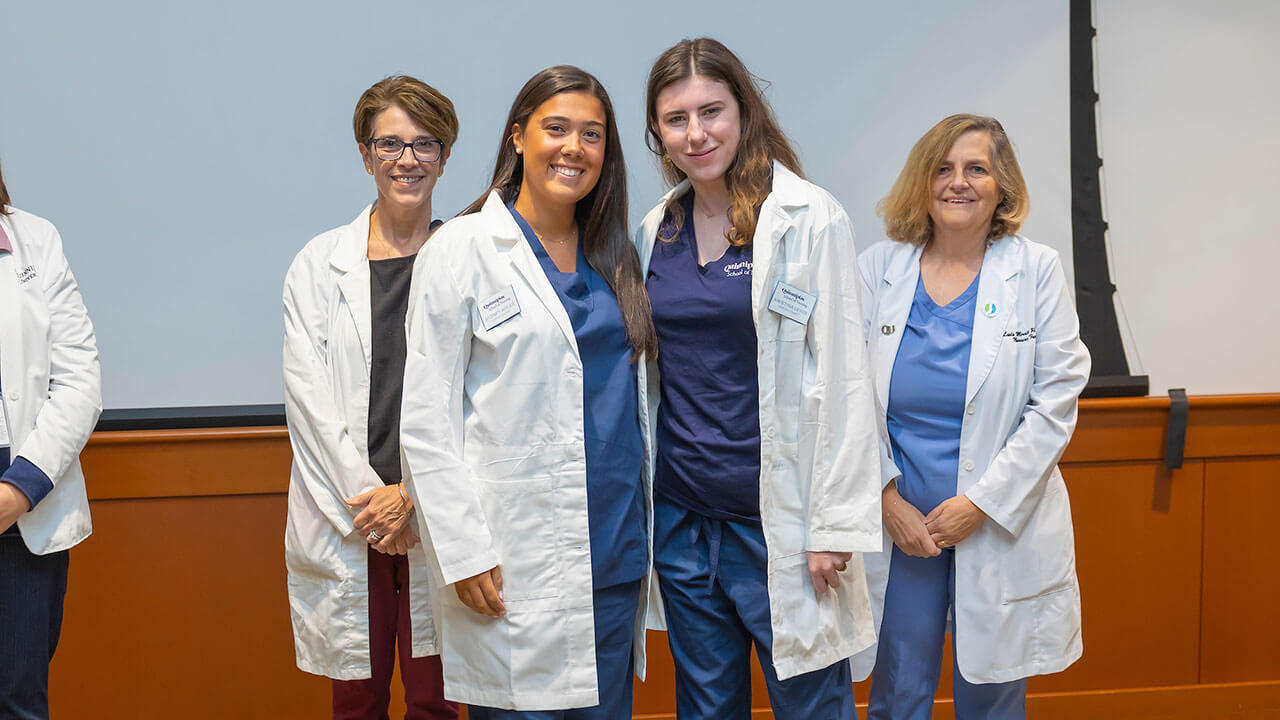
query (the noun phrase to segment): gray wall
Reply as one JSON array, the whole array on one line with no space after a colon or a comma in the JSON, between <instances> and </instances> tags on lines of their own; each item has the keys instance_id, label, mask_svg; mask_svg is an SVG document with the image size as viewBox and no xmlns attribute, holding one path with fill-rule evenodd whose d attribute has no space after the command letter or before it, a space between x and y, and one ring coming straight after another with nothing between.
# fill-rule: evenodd
<instances>
[{"instance_id":1,"label":"gray wall","mask_svg":"<svg viewBox=\"0 0 1280 720\"><path fill-rule=\"evenodd\" d=\"M4 101L0 106L0 158L15 204L57 223L99 332L107 408L280 402L281 282L290 260L309 237L353 218L375 196L351 138L350 115L360 91L389 73L413 73L450 95L459 111L463 131L436 194L437 215L451 215L484 190L510 100L529 75L547 65L572 62L598 74L613 94L630 168L634 223L663 191L654 163L643 144L643 86L650 62L681 37L715 35L740 54L755 73L772 82L768 93L810 176L846 204L864 248L883 237L873 206L891 185L912 143L936 121L955 111L999 116L1018 147L1035 208L1024 234L1060 249L1070 269L1066 0L1021 3L739 2L658 2L555 7L525 3L380 3L377 13L332 0L280 4L242 1L89 3L32 0L5 4L0 46Z\"/></svg>"}]
</instances>

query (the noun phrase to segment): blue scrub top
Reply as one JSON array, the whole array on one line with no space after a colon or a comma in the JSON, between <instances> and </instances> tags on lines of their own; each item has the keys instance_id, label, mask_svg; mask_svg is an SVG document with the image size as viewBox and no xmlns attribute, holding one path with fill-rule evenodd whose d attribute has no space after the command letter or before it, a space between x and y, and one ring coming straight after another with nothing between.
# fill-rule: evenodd
<instances>
[{"instance_id":1,"label":"blue scrub top","mask_svg":"<svg viewBox=\"0 0 1280 720\"><path fill-rule=\"evenodd\" d=\"M660 351L657 359L661 377L661 402L658 409L654 492L681 507L712 519L759 523L760 431L756 332L752 312L751 289L753 255L751 246L730 246L721 258L700 267L692 213L694 194L691 190L682 197L685 220L673 241L658 240L654 247L646 280ZM668 238L673 230L667 217L659 234Z\"/></svg>"},{"instance_id":2,"label":"blue scrub top","mask_svg":"<svg viewBox=\"0 0 1280 720\"><path fill-rule=\"evenodd\" d=\"M637 580L648 572L648 555L642 479L643 452L638 410L638 386L636 366L630 361L632 350L614 292L589 264L579 241L576 272L561 273L525 219L508 203L509 210L520 227L571 321L583 367L584 405L584 425L589 531L594 589L605 588Z\"/></svg>"},{"instance_id":3,"label":"blue scrub top","mask_svg":"<svg viewBox=\"0 0 1280 720\"><path fill-rule=\"evenodd\" d=\"M925 291L922 278L918 281L908 319L892 371L887 412L887 422L894 459L902 473L896 484L900 495L926 515L943 501L956 495L957 487L961 426L965 410L965 397L979 274L964 292L945 306L937 306Z\"/></svg>"}]
</instances>

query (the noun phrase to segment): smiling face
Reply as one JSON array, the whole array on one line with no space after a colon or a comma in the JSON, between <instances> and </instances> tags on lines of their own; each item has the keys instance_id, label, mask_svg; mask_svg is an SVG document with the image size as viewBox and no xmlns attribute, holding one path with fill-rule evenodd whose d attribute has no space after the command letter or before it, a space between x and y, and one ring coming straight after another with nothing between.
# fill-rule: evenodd
<instances>
[{"instance_id":1,"label":"smiling face","mask_svg":"<svg viewBox=\"0 0 1280 720\"><path fill-rule=\"evenodd\" d=\"M990 134L984 130L973 130L958 136L933 178L929 214L935 226L935 233L952 234L965 234L980 233L985 236L989 230L997 207L1002 200L1002 192L994 178L991 153L992 143Z\"/></svg>"},{"instance_id":2,"label":"smiling face","mask_svg":"<svg viewBox=\"0 0 1280 720\"><path fill-rule=\"evenodd\" d=\"M724 182L724 176L736 156L741 134L740 108L729 87L723 82L700 75L694 75L661 89L654 104L655 120L662 146L673 163L697 186Z\"/></svg>"},{"instance_id":3,"label":"smiling face","mask_svg":"<svg viewBox=\"0 0 1280 720\"><path fill-rule=\"evenodd\" d=\"M396 207L404 210L417 209L429 210L432 193L436 182L441 175L449 154L449 148L445 148L436 162L419 162L410 147L406 147L398 160L390 161L380 160L367 143L359 147L366 169L375 179L380 207ZM421 139L436 139L431 133L417 123L398 105L392 104L376 116L373 123L372 138L390 137L399 139L407 144Z\"/></svg>"},{"instance_id":4,"label":"smiling face","mask_svg":"<svg viewBox=\"0 0 1280 720\"><path fill-rule=\"evenodd\" d=\"M605 154L607 118L602 102L592 94L581 92L565 92L553 96L537 107L523 127L519 123L512 126L512 142L523 160L523 174L520 195L537 206L572 206L587 196L595 187L600 176Z\"/></svg>"}]
</instances>

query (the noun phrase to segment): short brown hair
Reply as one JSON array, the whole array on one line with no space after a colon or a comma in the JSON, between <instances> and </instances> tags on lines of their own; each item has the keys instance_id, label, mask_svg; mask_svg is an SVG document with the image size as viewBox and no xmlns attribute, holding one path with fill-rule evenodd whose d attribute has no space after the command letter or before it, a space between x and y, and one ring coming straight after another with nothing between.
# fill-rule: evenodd
<instances>
[{"instance_id":1,"label":"short brown hair","mask_svg":"<svg viewBox=\"0 0 1280 720\"><path fill-rule=\"evenodd\" d=\"M394 105L404 110L414 122L422 126L445 145L446 149L451 148L458 136L459 125L452 102L436 89L417 79L406 75L398 75L385 78L367 89L361 96L356 106L353 119L353 129L357 143L363 145L372 139L374 120L379 113Z\"/></svg>"},{"instance_id":2,"label":"short brown hair","mask_svg":"<svg viewBox=\"0 0 1280 720\"><path fill-rule=\"evenodd\" d=\"M920 245L932 237L933 223L928 211L932 193L932 180L959 136L971 131L987 132L991 140L992 172L1002 197L994 213L988 235L989 241L1017 233L1028 214L1030 205L1026 185L1010 141L1002 126L995 118L968 114L956 114L943 119L916 142L888 196L880 201L876 210L884 221L886 233L893 240Z\"/></svg>"}]
</instances>

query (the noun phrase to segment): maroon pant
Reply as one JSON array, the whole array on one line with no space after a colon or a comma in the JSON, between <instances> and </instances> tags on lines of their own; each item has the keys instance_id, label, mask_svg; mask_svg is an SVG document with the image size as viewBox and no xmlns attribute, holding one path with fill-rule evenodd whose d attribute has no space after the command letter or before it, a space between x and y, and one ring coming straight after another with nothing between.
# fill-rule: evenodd
<instances>
[{"instance_id":1,"label":"maroon pant","mask_svg":"<svg viewBox=\"0 0 1280 720\"><path fill-rule=\"evenodd\" d=\"M333 680L333 720L387 720L391 683L398 644L401 678L404 686L407 709L404 720L457 720L458 705L444 700L441 662L439 655L413 659L409 602L409 564L407 556L383 554L370 548L368 564L369 573L370 643L372 678L352 681Z\"/></svg>"}]
</instances>

